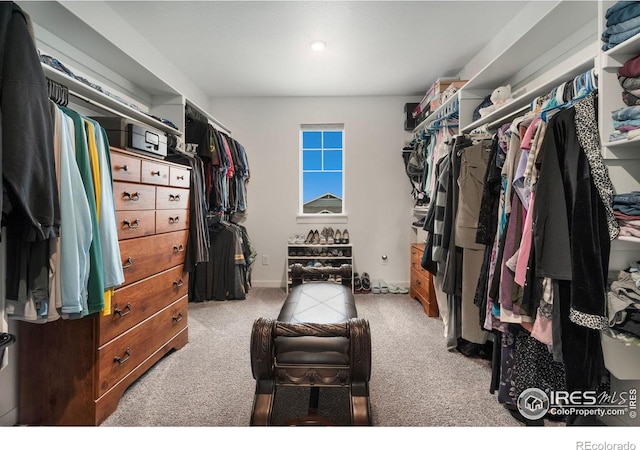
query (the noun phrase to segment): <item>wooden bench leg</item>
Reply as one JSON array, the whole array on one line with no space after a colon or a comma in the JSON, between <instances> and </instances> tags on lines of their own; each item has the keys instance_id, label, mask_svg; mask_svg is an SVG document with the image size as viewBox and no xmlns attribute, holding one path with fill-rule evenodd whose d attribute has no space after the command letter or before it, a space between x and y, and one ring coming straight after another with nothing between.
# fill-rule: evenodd
<instances>
[{"instance_id":1,"label":"wooden bench leg","mask_svg":"<svg viewBox=\"0 0 640 450\"><path fill-rule=\"evenodd\" d=\"M270 380L266 381L257 381L250 426L267 426L271 425L271 420L273 408L273 403L275 395L275 382Z\"/></svg>"},{"instance_id":2,"label":"wooden bench leg","mask_svg":"<svg viewBox=\"0 0 640 450\"><path fill-rule=\"evenodd\" d=\"M350 393L351 421L352 425L361 426L368 426L372 425L371 421L370 412L369 389L367 383L352 383Z\"/></svg>"}]
</instances>

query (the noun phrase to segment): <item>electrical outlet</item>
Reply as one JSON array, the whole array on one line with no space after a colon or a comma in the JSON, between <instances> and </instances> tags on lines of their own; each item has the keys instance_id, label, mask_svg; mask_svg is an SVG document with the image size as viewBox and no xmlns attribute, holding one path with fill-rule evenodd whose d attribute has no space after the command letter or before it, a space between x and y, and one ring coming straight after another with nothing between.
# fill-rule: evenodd
<instances>
[{"instance_id":1,"label":"electrical outlet","mask_svg":"<svg viewBox=\"0 0 640 450\"><path fill-rule=\"evenodd\" d=\"M262 255L262 265L268 265L269 263L269 255Z\"/></svg>"}]
</instances>

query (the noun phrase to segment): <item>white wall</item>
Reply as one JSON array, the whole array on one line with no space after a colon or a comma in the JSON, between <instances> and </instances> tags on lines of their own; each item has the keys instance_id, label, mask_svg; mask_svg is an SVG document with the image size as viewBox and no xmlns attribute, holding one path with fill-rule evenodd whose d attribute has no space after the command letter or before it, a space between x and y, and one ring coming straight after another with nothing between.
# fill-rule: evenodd
<instances>
[{"instance_id":1,"label":"white wall","mask_svg":"<svg viewBox=\"0 0 640 450\"><path fill-rule=\"evenodd\" d=\"M411 210L413 204L409 182L405 174L401 153L404 142L412 139L411 133L404 131L404 103L420 101L407 97L314 97L310 98L243 98L213 99L210 110L233 131L233 135L247 150L251 172L251 178L248 185L248 216L245 224L258 255L253 267L252 278L253 286L283 286L287 239L294 234L307 234L311 228L320 230L329 224L298 224L296 220L299 200L299 129L301 124L345 123L345 199L348 222L330 226L349 229L350 239L354 246L354 271L369 273L372 278L381 278L390 283L400 282L408 286L412 215ZM261 255L269 255L269 265L262 265ZM383 253L388 256L387 265L381 263Z\"/></svg>"}]
</instances>

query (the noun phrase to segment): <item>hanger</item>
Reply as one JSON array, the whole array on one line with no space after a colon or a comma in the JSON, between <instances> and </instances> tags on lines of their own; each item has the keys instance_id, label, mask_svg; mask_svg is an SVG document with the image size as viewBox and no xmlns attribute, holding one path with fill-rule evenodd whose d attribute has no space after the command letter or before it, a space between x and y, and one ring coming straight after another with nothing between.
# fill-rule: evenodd
<instances>
[{"instance_id":1,"label":"hanger","mask_svg":"<svg viewBox=\"0 0 640 450\"><path fill-rule=\"evenodd\" d=\"M55 103L62 106L67 106L68 104L69 92L67 87L46 77L48 95L49 99Z\"/></svg>"},{"instance_id":2,"label":"hanger","mask_svg":"<svg viewBox=\"0 0 640 450\"><path fill-rule=\"evenodd\" d=\"M556 92L553 92L552 98L546 108L541 111L541 117L546 123L557 111L573 106L577 101L586 97L597 89L597 76L594 68L577 76L570 82L562 84L562 95L560 96L555 88ZM567 100L566 89L567 86L571 88L572 97ZM560 102L559 98L566 101Z\"/></svg>"}]
</instances>

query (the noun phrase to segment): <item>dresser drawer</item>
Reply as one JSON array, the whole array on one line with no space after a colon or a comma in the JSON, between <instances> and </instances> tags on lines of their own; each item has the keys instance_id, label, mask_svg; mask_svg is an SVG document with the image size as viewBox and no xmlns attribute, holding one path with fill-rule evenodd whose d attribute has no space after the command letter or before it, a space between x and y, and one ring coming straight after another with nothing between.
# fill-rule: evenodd
<instances>
[{"instance_id":1,"label":"dresser drawer","mask_svg":"<svg viewBox=\"0 0 640 450\"><path fill-rule=\"evenodd\" d=\"M417 249L413 247L411 247L411 269L419 270L420 266L421 268L421 263L422 253L419 253Z\"/></svg>"},{"instance_id":2,"label":"dresser drawer","mask_svg":"<svg viewBox=\"0 0 640 450\"><path fill-rule=\"evenodd\" d=\"M169 183L170 186L179 187L190 188L190 170L185 168L181 168L173 166L170 166L169 171L170 176Z\"/></svg>"},{"instance_id":3,"label":"dresser drawer","mask_svg":"<svg viewBox=\"0 0 640 450\"><path fill-rule=\"evenodd\" d=\"M411 288L420 295L427 299L428 295L428 288L429 288L428 284L429 280L419 272L413 268L411 271Z\"/></svg>"},{"instance_id":4,"label":"dresser drawer","mask_svg":"<svg viewBox=\"0 0 640 450\"><path fill-rule=\"evenodd\" d=\"M156 209L188 209L189 205L189 189L176 188L172 187L158 187L156 193Z\"/></svg>"},{"instance_id":5,"label":"dresser drawer","mask_svg":"<svg viewBox=\"0 0 640 450\"><path fill-rule=\"evenodd\" d=\"M158 185L169 185L169 166L165 164L155 162L146 160L142 160L141 167L141 182L146 183Z\"/></svg>"},{"instance_id":6,"label":"dresser drawer","mask_svg":"<svg viewBox=\"0 0 640 450\"><path fill-rule=\"evenodd\" d=\"M114 152L110 155L112 171L112 178L117 181L140 182L141 172L141 161L140 159Z\"/></svg>"},{"instance_id":7,"label":"dresser drawer","mask_svg":"<svg viewBox=\"0 0 640 450\"><path fill-rule=\"evenodd\" d=\"M430 276L430 273L424 269L423 270L422 264L422 260L424 249L423 247L411 246L411 264L410 268L418 271L421 275L426 276Z\"/></svg>"},{"instance_id":8,"label":"dresser drawer","mask_svg":"<svg viewBox=\"0 0 640 450\"><path fill-rule=\"evenodd\" d=\"M156 210L156 233L163 233L187 229L189 224L189 219L188 210L180 210L170 209L168 210Z\"/></svg>"},{"instance_id":9,"label":"dresser drawer","mask_svg":"<svg viewBox=\"0 0 640 450\"><path fill-rule=\"evenodd\" d=\"M146 236L155 234L155 212L151 210L131 211L121 210L116 212L116 217L118 233L118 239L121 240L144 236Z\"/></svg>"},{"instance_id":10,"label":"dresser drawer","mask_svg":"<svg viewBox=\"0 0 640 450\"><path fill-rule=\"evenodd\" d=\"M121 182L114 182L113 185L115 210L144 210L155 209L156 193L156 188L153 186Z\"/></svg>"},{"instance_id":11,"label":"dresser drawer","mask_svg":"<svg viewBox=\"0 0 640 450\"><path fill-rule=\"evenodd\" d=\"M100 316L99 344L103 345L127 330L188 293L188 273L183 273L184 265L176 267L116 290L112 298L110 315Z\"/></svg>"},{"instance_id":12,"label":"dresser drawer","mask_svg":"<svg viewBox=\"0 0 640 450\"><path fill-rule=\"evenodd\" d=\"M110 342L98 349L98 375L99 379L97 396L98 398L134 369L159 348L187 326L188 297L185 296L155 314Z\"/></svg>"},{"instance_id":13,"label":"dresser drawer","mask_svg":"<svg viewBox=\"0 0 640 450\"><path fill-rule=\"evenodd\" d=\"M188 230L181 231L137 238L120 241L120 250L125 280L122 286L132 283L164 270L183 264L187 244Z\"/></svg>"}]
</instances>

